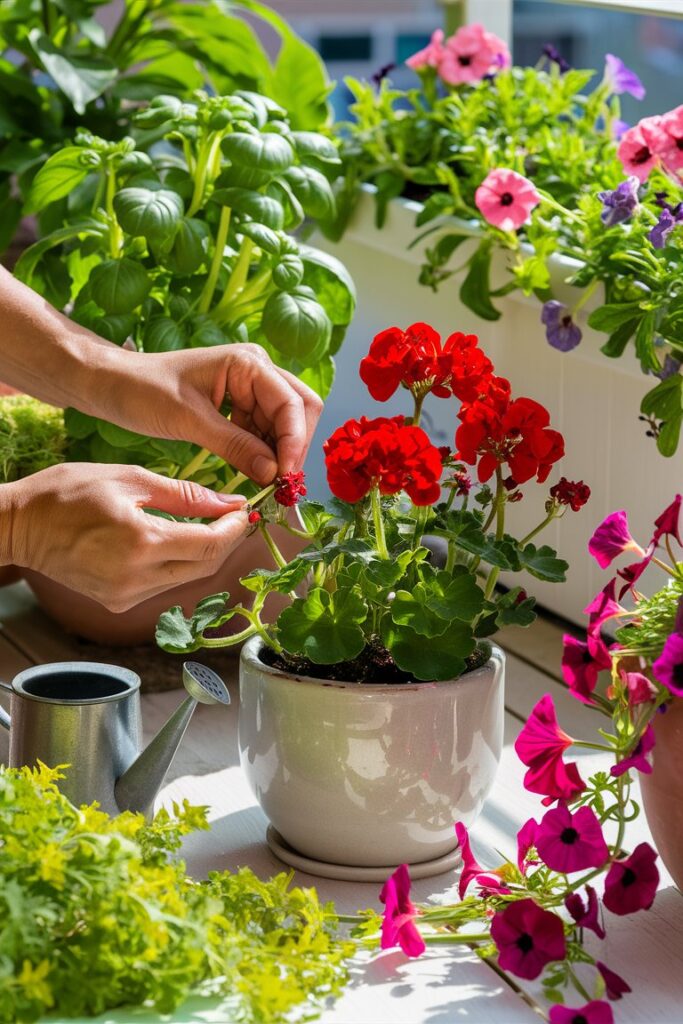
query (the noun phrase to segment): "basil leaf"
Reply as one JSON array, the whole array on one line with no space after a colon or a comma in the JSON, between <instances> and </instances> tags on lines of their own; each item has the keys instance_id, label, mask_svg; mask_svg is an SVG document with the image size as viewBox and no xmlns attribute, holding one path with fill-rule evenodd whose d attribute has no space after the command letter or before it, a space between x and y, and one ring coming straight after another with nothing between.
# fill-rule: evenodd
<instances>
[{"instance_id":1,"label":"basil leaf","mask_svg":"<svg viewBox=\"0 0 683 1024\"><path fill-rule=\"evenodd\" d=\"M267 171L282 172L292 165L294 161L294 153L290 144L282 137L273 133L253 134L234 132L223 139L221 145L224 154L232 163Z\"/></svg>"},{"instance_id":2,"label":"basil leaf","mask_svg":"<svg viewBox=\"0 0 683 1024\"><path fill-rule=\"evenodd\" d=\"M484 320L497 321L501 315L490 301L490 270L492 255L492 248L486 240L479 247L469 261L469 269L466 277L461 286L459 294L461 302Z\"/></svg>"},{"instance_id":3,"label":"basil leaf","mask_svg":"<svg viewBox=\"0 0 683 1024\"><path fill-rule=\"evenodd\" d=\"M306 214L312 217L323 219L333 218L336 213L335 199L330 184L325 176L316 169L309 167L294 166L289 168L284 175L294 194L298 199Z\"/></svg>"},{"instance_id":4,"label":"basil leaf","mask_svg":"<svg viewBox=\"0 0 683 1024\"><path fill-rule=\"evenodd\" d=\"M324 309L315 300L297 292L279 292L269 298L264 308L262 319L262 328L269 343L278 351L307 365L311 364L323 354L329 345L331 333L331 323Z\"/></svg>"},{"instance_id":5,"label":"basil leaf","mask_svg":"<svg viewBox=\"0 0 683 1024\"><path fill-rule=\"evenodd\" d=\"M284 211L282 205L276 198L242 188L232 187L231 188L217 189L213 194L212 199L222 205L230 207L239 213L245 215L275 231L282 229L284 222Z\"/></svg>"},{"instance_id":6,"label":"basil leaf","mask_svg":"<svg viewBox=\"0 0 683 1024\"><path fill-rule=\"evenodd\" d=\"M84 148L75 146L67 146L49 158L36 174L28 194L25 207L25 213L37 213L48 205L70 194L94 169L92 163L88 163Z\"/></svg>"},{"instance_id":7,"label":"basil leaf","mask_svg":"<svg viewBox=\"0 0 683 1024\"><path fill-rule=\"evenodd\" d=\"M143 337L143 348L145 352L159 352L180 350L187 347L187 338L183 330L171 317L159 316L150 319L147 323Z\"/></svg>"},{"instance_id":8,"label":"basil leaf","mask_svg":"<svg viewBox=\"0 0 683 1024\"><path fill-rule=\"evenodd\" d=\"M103 56L72 54L66 55L63 49L57 48L49 37L40 32L39 28L34 28L28 34L32 47L48 73L72 104L77 114L83 115L87 104L102 94L118 78L118 70L112 61Z\"/></svg>"},{"instance_id":9,"label":"basil leaf","mask_svg":"<svg viewBox=\"0 0 683 1024\"><path fill-rule=\"evenodd\" d=\"M151 182L149 187L125 187L114 196L114 210L121 226L128 234L135 236L144 236L148 241L159 244L172 239L179 226L184 211L182 199L178 194L163 187L151 188Z\"/></svg>"},{"instance_id":10,"label":"basil leaf","mask_svg":"<svg viewBox=\"0 0 683 1024\"><path fill-rule=\"evenodd\" d=\"M132 312L146 298L151 286L150 280L146 271L139 263L127 258L108 260L93 269L90 276L89 283L92 298L107 314L120 314Z\"/></svg>"}]
</instances>

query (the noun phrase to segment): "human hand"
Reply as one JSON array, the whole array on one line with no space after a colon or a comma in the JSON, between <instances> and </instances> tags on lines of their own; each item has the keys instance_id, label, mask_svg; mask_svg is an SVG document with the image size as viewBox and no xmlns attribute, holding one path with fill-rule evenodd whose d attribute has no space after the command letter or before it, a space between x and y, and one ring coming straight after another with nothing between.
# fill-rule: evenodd
<instances>
[{"instance_id":1,"label":"human hand","mask_svg":"<svg viewBox=\"0 0 683 1024\"><path fill-rule=\"evenodd\" d=\"M4 533L10 540L2 560L33 569L91 598L119 613L171 587L215 573L249 527L244 498L238 495L219 495L190 482L166 478L137 467L72 463L51 467L0 489L4 499L0 511L7 526ZM211 524L179 523L143 512L146 507L188 517L215 517Z\"/></svg>"},{"instance_id":2,"label":"human hand","mask_svg":"<svg viewBox=\"0 0 683 1024\"><path fill-rule=\"evenodd\" d=\"M270 483L274 476L301 468L322 408L322 402L315 393L292 374L275 366L262 348L249 342L211 348L153 354L116 350L113 387L98 391L96 414L137 432L157 437L191 441L210 450L260 484ZM227 420L218 410L228 396L232 407L231 419Z\"/></svg>"}]
</instances>

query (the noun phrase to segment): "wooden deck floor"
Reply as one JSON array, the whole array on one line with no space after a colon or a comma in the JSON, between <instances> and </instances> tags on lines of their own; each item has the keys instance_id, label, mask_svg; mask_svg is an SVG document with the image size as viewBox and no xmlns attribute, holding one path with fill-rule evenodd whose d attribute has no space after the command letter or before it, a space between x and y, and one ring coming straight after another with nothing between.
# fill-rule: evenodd
<instances>
[{"instance_id":1,"label":"wooden deck floor","mask_svg":"<svg viewBox=\"0 0 683 1024\"><path fill-rule=\"evenodd\" d=\"M352 983L344 996L322 1016L322 1024L452 1024L457 1021L506 1024L538 1022L539 991L530 982L523 990L513 987L466 949L454 951L439 949L416 961L408 961L398 950L359 959L354 966ZM185 852L190 871L201 877L209 870L248 865L264 878L283 868L264 843L266 820L241 775L236 741L237 703L237 663L234 656L219 653L210 660L229 683L234 703L222 713L199 706L160 797L163 803L185 798L211 807L212 831L189 839ZM514 852L514 835L524 821L541 810L538 800L525 792L521 784L523 770L511 747L522 723L542 693L553 694L561 724L571 735L590 737L596 725L592 714L570 697L560 676L561 631L553 621L540 619L530 630L507 631L498 639L507 652L505 745L497 782L473 831L473 847L481 862L493 865L501 861L496 851ZM683 1021L683 974L678 966L683 949L683 901L662 868L661 888L652 910L624 919L607 914L607 939L600 946L600 958L630 981L634 993L614 1005L615 1021L672 1024ZM96 649L66 636L35 607L32 597L21 583L0 591L0 678L7 680L23 668L39 662L78 659L117 661L145 675L145 658L159 675L159 656L151 651L108 650L99 658ZM313 885L343 913L378 904L379 885L329 881L297 873L298 884ZM179 691L146 694L143 698L144 729L151 735L183 698ZM207 1024L229 1024L220 1006L194 1000L173 1015L173 1024L192 1021ZM414 898L442 900L453 893L453 874L414 883ZM97 1018L104 1024L126 1024L162 1021L149 1012L114 1013ZM581 752L580 767L583 777L600 767L601 754ZM650 835L642 818L626 836L630 847ZM7 735L0 731L0 762L7 757ZM168 672L177 673L179 665L167 658Z\"/></svg>"}]
</instances>

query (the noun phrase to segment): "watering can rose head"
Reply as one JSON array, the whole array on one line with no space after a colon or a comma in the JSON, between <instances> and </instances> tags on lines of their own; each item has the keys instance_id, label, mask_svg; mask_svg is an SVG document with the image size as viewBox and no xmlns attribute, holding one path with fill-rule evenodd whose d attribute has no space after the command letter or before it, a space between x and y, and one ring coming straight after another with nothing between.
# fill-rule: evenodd
<instances>
[{"instance_id":1,"label":"watering can rose head","mask_svg":"<svg viewBox=\"0 0 683 1024\"><path fill-rule=\"evenodd\" d=\"M548 545L536 546L535 536L555 518L582 508L591 493L586 483L561 478L548 489L536 526L519 539L506 532L506 507L525 498L528 485L545 483L565 453L563 436L551 427L549 411L529 397L514 397L509 380L498 376L475 336L455 332L443 341L431 326L419 322L403 330L395 326L377 334L360 366L360 375L375 400L385 401L401 388L409 399L408 414L346 420L323 444L329 488L336 499L329 508L313 500L298 504L298 526L287 511L306 493L302 472L286 474L251 500L258 508L249 521L261 533L274 564L253 570L241 582L253 595L251 602L230 605L227 593L207 597L188 618L178 606L163 614L156 630L159 645L173 653L229 645L259 634L277 663L304 672L313 664L318 677L333 665L339 678L367 680L374 664L388 665L398 681L455 678L487 655L486 638L505 625L528 625L535 619L534 601L522 587L498 588L499 572L524 572L544 581L562 582L567 566ZM453 448L435 445L420 424L426 400L450 401L453 408ZM275 523L301 538L303 550L287 563L268 529ZM289 596L289 603L272 624L263 619L265 601L272 592ZM236 616L243 620L244 628L227 636L219 635L220 627Z\"/></svg>"}]
</instances>

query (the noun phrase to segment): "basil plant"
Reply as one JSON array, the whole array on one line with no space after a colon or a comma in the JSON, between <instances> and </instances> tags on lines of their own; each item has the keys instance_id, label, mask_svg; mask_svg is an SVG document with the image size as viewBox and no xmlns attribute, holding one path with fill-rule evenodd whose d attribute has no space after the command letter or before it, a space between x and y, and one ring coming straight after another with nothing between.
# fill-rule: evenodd
<instances>
[{"instance_id":1,"label":"basil plant","mask_svg":"<svg viewBox=\"0 0 683 1024\"><path fill-rule=\"evenodd\" d=\"M27 201L31 211L45 211L68 195L69 218L23 253L14 273L59 308L68 308L73 319L113 342L149 353L250 341L262 345L277 364L290 370L325 398L333 382L334 358L356 305L353 284L340 261L298 240L293 233L306 219L331 216L335 202L329 180L338 170L337 148L322 134L291 129L285 109L262 95L243 90L220 98L197 92L190 103L162 95L136 114L136 125L158 132L161 141L150 154L137 149L132 138L110 143L81 130L73 143L52 156L36 174ZM74 458L105 462L137 463L172 476L180 474L194 455L190 444L147 438L69 409L64 416ZM200 460L201 473L193 478L209 485L230 480L230 472L216 458Z\"/></svg>"}]
</instances>

